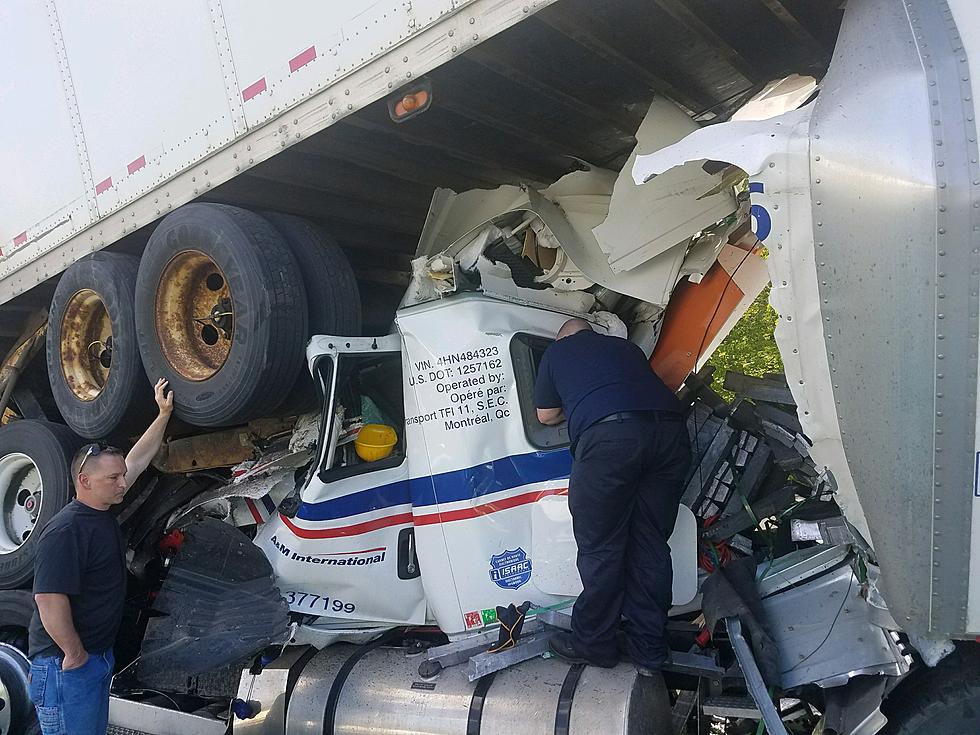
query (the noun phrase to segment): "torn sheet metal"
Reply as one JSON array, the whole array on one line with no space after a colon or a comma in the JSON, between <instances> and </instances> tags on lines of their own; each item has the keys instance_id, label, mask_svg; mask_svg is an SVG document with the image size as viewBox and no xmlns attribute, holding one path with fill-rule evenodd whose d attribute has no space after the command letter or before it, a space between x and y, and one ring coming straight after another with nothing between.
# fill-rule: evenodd
<instances>
[{"instance_id":1,"label":"torn sheet metal","mask_svg":"<svg viewBox=\"0 0 980 735\"><path fill-rule=\"evenodd\" d=\"M765 121L731 122L700 129L677 144L646 156L638 156L632 171L636 183L654 180L667 171L690 161L712 160L735 164L751 176L752 203L757 232L764 227L770 229L766 242L769 252L768 265L773 286L769 299L780 316L775 335L804 432L814 443L809 453L817 464L831 466L838 484L837 501L856 529L868 540L871 536L844 453L822 327L819 293L813 254L808 150L809 123L812 105Z\"/></svg>"},{"instance_id":2,"label":"torn sheet metal","mask_svg":"<svg viewBox=\"0 0 980 735\"><path fill-rule=\"evenodd\" d=\"M423 256L416 258L411 262L412 274L408 289L403 299L402 304L419 303L436 299L455 292L458 286L459 276L459 268L456 262L450 257L443 255L437 255L431 258Z\"/></svg>"},{"instance_id":3,"label":"torn sheet metal","mask_svg":"<svg viewBox=\"0 0 980 735\"><path fill-rule=\"evenodd\" d=\"M901 676L909 672L911 662L898 645L895 634L876 625L870 606L862 594L862 587L850 566L846 564L804 583L764 598L762 602L769 625L769 631L778 645L782 688L787 689L812 683L822 687L840 686L856 676L863 674Z\"/></svg>"},{"instance_id":4,"label":"torn sheet metal","mask_svg":"<svg viewBox=\"0 0 980 735\"><path fill-rule=\"evenodd\" d=\"M219 510L219 515L226 516L235 525L246 525L259 522L244 500L268 498L272 505L270 510L267 502L257 508L264 522L279 503L296 489L295 470L309 462L313 457L314 448L305 447L292 451L282 451L262 460L245 462L233 469L233 479L229 484L218 487L196 496L189 502L172 513L167 524L168 528L196 508L209 507Z\"/></svg>"},{"instance_id":5,"label":"torn sheet metal","mask_svg":"<svg viewBox=\"0 0 980 735\"><path fill-rule=\"evenodd\" d=\"M817 88L817 82L814 76L791 74L785 77L771 81L733 114L731 119L737 121L769 119L799 108L813 95Z\"/></svg>"},{"instance_id":6,"label":"torn sheet metal","mask_svg":"<svg viewBox=\"0 0 980 735\"><path fill-rule=\"evenodd\" d=\"M732 168L723 172L705 169L700 161L667 174L652 185L636 186L630 174L633 157L672 144L697 127L682 110L666 99L655 99L637 132L638 146L620 175L598 168L570 173L545 189L511 186L460 193L439 189L433 198L416 253L423 259L413 264L412 296L405 303L417 303L460 288L449 282L452 270L446 262L432 260L439 252L456 260L463 272L476 268L483 291L557 308L550 291L579 291L596 284L663 308L679 279L688 274L696 279L712 265L732 232L750 216L745 199L737 194L745 184L744 174ZM542 270L529 293L507 294L505 281L511 277L487 268L487 263L469 258L475 245L477 255L484 252L487 242L481 234L494 227L500 228L513 254L525 257ZM508 226L516 229L513 215L522 216L531 231L522 233L526 247L509 240ZM537 284L550 287L537 291Z\"/></svg>"},{"instance_id":7,"label":"torn sheet metal","mask_svg":"<svg viewBox=\"0 0 980 735\"><path fill-rule=\"evenodd\" d=\"M792 552L776 559L759 565L757 572L758 588L761 597L767 597L822 573L843 563L850 553L850 545L842 545L831 547L816 546Z\"/></svg>"},{"instance_id":8,"label":"torn sheet metal","mask_svg":"<svg viewBox=\"0 0 980 735\"><path fill-rule=\"evenodd\" d=\"M196 496L188 503L175 511L168 520L167 527L171 527L195 509L201 508L227 518L233 525L242 526L260 522L248 506L244 499L260 500L268 496L272 504L272 510L264 504L255 507L263 521L267 519L281 500L296 488L292 469L281 469L268 474L250 478L242 482L222 486Z\"/></svg>"},{"instance_id":9,"label":"torn sheet metal","mask_svg":"<svg viewBox=\"0 0 980 735\"><path fill-rule=\"evenodd\" d=\"M980 560L980 492L976 488L978 286L980 282L980 234L975 205L980 186L973 97L968 91L970 57L958 25L977 16L961 5L956 25L942 4L914 1L864 0L848 3L834 58L815 104L764 122L731 122L696 131L675 146L637 159L633 176L640 182L689 162L708 159L736 164L750 175L757 232L765 231L773 287L770 299L780 316L776 336L805 434L813 440L812 458L831 470L838 486L837 501L860 537L873 544L889 608L907 631L968 638L980 631L980 585L974 572ZM868 74L868 69L888 69L888 74Z\"/></svg>"},{"instance_id":10,"label":"torn sheet metal","mask_svg":"<svg viewBox=\"0 0 980 735\"><path fill-rule=\"evenodd\" d=\"M580 239L583 235L572 222L578 200L587 200L585 208L590 211L597 200L596 209L604 216L608 193L608 179L599 172L574 172L543 192L515 186L504 186L494 190L475 190L459 194L444 190L436 193L419 248L420 255L412 263L412 279L402 302L403 307L440 298L463 291L480 290L488 295L574 314L587 314L596 304L595 297L585 291L595 283L585 276L569 254L583 248ZM564 187L576 192L559 207L548 197ZM435 254L427 253L442 241L444 247ZM584 236L592 238L587 229Z\"/></svg>"}]
</instances>

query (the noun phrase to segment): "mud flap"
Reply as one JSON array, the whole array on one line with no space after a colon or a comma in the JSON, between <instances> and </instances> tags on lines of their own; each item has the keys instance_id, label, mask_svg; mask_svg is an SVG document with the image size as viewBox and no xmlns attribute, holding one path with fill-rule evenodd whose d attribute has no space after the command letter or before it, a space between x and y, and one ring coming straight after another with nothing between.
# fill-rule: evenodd
<instances>
[{"instance_id":1,"label":"mud flap","mask_svg":"<svg viewBox=\"0 0 980 735\"><path fill-rule=\"evenodd\" d=\"M161 616L150 618L143 641L139 677L147 683L156 674L169 674L176 670L188 675L200 674L249 657L269 645L284 643L288 628L288 607L275 584L271 566L260 549L234 527L213 519L205 519L186 528L184 542L174 558L153 608Z\"/></svg>"}]
</instances>

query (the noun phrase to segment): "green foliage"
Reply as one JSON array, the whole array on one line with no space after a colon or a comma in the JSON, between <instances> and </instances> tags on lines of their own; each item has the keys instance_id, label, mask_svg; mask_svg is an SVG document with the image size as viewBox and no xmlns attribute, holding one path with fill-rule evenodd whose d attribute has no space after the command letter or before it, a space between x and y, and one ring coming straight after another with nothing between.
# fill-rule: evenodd
<instances>
[{"instance_id":1,"label":"green foliage","mask_svg":"<svg viewBox=\"0 0 980 735\"><path fill-rule=\"evenodd\" d=\"M735 395L723 389L724 376L728 370L762 378L767 373L783 373L783 365L773 336L777 318L776 313L768 303L770 286L766 286L707 362L715 367L713 388L731 402Z\"/></svg>"}]
</instances>

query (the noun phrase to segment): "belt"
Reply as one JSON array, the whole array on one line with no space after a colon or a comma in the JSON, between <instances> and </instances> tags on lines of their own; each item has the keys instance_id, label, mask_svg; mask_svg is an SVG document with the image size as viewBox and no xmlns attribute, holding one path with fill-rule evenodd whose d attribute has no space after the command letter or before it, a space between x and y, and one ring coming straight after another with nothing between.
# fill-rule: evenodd
<instances>
[{"instance_id":1,"label":"belt","mask_svg":"<svg viewBox=\"0 0 980 735\"><path fill-rule=\"evenodd\" d=\"M648 410L644 411L627 411L614 413L606 416L597 421L592 425L615 421L619 422L632 420L673 419L679 420L683 417L678 412L667 410Z\"/></svg>"}]
</instances>

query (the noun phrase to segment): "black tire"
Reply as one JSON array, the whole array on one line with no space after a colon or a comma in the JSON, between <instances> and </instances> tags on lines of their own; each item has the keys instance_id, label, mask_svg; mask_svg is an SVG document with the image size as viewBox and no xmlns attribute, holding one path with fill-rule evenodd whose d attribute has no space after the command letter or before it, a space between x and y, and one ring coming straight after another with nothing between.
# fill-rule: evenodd
<instances>
[{"instance_id":1,"label":"black tire","mask_svg":"<svg viewBox=\"0 0 980 735\"><path fill-rule=\"evenodd\" d=\"M42 498L32 530L20 546L6 553L0 554L0 589L12 589L26 586L33 577L33 565L39 536L47 522L73 498L73 487L69 479L71 459L83 442L65 426L42 421L20 420L0 428L0 462L14 461L13 455L26 455L36 467L41 480ZM5 501L9 486L0 487L0 507L6 507ZM4 536L10 537L5 530ZM1 517L0 523L6 523Z\"/></svg>"},{"instance_id":2,"label":"black tire","mask_svg":"<svg viewBox=\"0 0 980 735\"><path fill-rule=\"evenodd\" d=\"M0 735L32 735L41 733L36 716L35 708L30 700L29 689L29 662L23 653L4 646L0 646L0 681L3 685L1 692L6 696L1 696L3 714L9 719L9 728L0 728Z\"/></svg>"},{"instance_id":3,"label":"black tire","mask_svg":"<svg viewBox=\"0 0 980 735\"><path fill-rule=\"evenodd\" d=\"M34 610L33 595L31 590L23 589L0 590L0 642L16 647L26 655L28 651L28 631L31 618Z\"/></svg>"},{"instance_id":4,"label":"black tire","mask_svg":"<svg viewBox=\"0 0 980 735\"><path fill-rule=\"evenodd\" d=\"M271 415L285 397L283 386L292 386L305 361L304 351L307 328L306 297L300 270L282 237L264 218L245 210L221 204L189 204L168 215L152 233L142 258L137 279L136 322L144 368L152 383L158 376L168 379L174 392L175 414L192 425L211 427L239 424L256 417ZM189 372L188 363L176 364L165 352L162 341L168 338L157 326L157 293L169 265L194 254L202 254L218 268L215 286L229 290L233 313L233 329L221 348L228 350L220 365L200 377ZM196 329L195 318L186 313L177 329ZM179 308L163 300L169 308ZM182 356L171 349L170 355Z\"/></svg>"},{"instance_id":5,"label":"black tire","mask_svg":"<svg viewBox=\"0 0 980 735\"><path fill-rule=\"evenodd\" d=\"M134 315L134 299L139 258L131 255L100 252L85 257L69 267L61 277L51 302L46 350L48 371L53 397L65 421L74 432L87 439L135 433L144 428L151 416L154 405L152 391L148 388L139 351ZM97 294L111 323L111 346L101 354L109 357L108 375L101 387L87 378L87 365L95 362L91 353L82 352L78 345L92 340L79 326L75 305L79 301L75 296L90 292ZM82 397L87 393L99 392L95 397Z\"/></svg>"},{"instance_id":6,"label":"black tire","mask_svg":"<svg viewBox=\"0 0 980 735\"><path fill-rule=\"evenodd\" d=\"M923 669L907 677L887 698L882 709L890 721L880 735L937 735L949 733L980 733L980 680L977 675L980 670L980 645L960 642L956 650L932 669Z\"/></svg>"},{"instance_id":7,"label":"black tire","mask_svg":"<svg viewBox=\"0 0 980 735\"><path fill-rule=\"evenodd\" d=\"M261 212L262 216L266 218L284 238L300 267L306 292L309 320L307 337L319 334L343 336L358 336L361 332L361 306L357 282L353 271L344 253L329 234L321 227L303 218L274 212Z\"/></svg>"},{"instance_id":8,"label":"black tire","mask_svg":"<svg viewBox=\"0 0 980 735\"><path fill-rule=\"evenodd\" d=\"M274 212L261 212L262 216L266 218L284 238L300 267L306 292L308 311L308 337L319 334L345 336L359 335L361 331L361 304L356 278L342 250L323 228L303 218ZM316 388L305 367L299 374L295 383L280 407L282 414L299 414L316 406Z\"/></svg>"}]
</instances>

